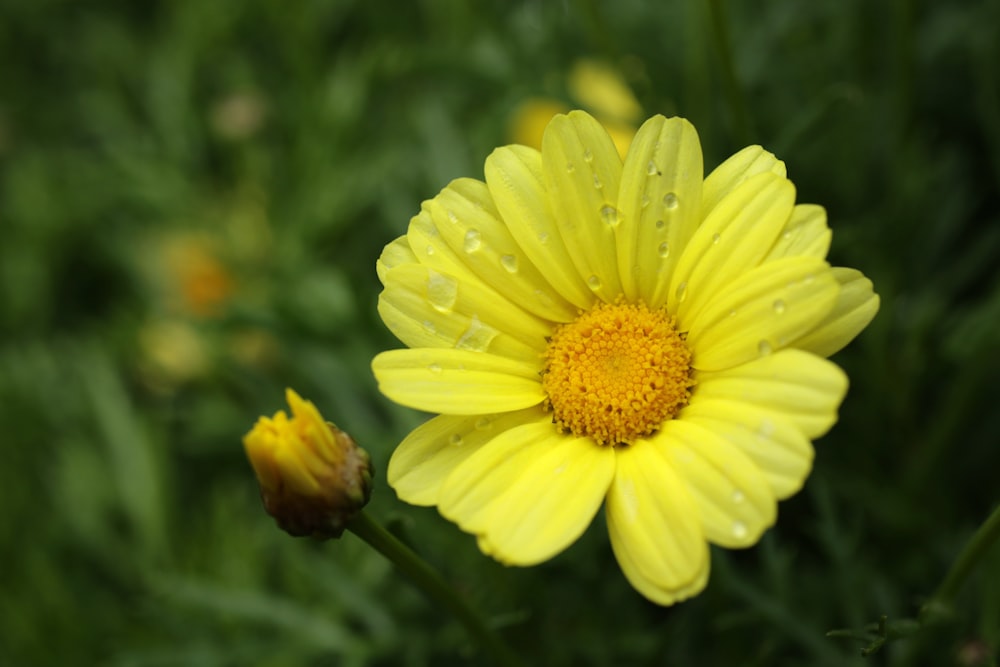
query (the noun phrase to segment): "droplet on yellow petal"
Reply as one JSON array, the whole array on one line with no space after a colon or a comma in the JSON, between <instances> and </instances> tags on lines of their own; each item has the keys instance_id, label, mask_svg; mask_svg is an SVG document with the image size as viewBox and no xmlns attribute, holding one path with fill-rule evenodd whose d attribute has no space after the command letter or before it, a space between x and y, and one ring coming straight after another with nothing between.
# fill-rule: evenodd
<instances>
[{"instance_id":1,"label":"droplet on yellow petal","mask_svg":"<svg viewBox=\"0 0 1000 667\"><path fill-rule=\"evenodd\" d=\"M671 318L665 311L648 309L645 305L619 302L614 304L600 304L554 332L547 349L542 381L555 424L576 436L589 436L602 445L629 443L652 433L666 420L671 418L687 403L692 385L690 361L691 354Z\"/></svg>"}]
</instances>

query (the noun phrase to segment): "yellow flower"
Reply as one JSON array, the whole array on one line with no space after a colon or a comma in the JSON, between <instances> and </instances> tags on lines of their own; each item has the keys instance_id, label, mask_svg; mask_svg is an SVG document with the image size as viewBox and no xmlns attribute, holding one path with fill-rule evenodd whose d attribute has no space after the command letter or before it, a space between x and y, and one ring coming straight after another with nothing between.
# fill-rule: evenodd
<instances>
[{"instance_id":1,"label":"yellow flower","mask_svg":"<svg viewBox=\"0 0 1000 667\"><path fill-rule=\"evenodd\" d=\"M291 419L281 409L271 418L261 417L244 439L245 450L257 476L265 508L277 521L281 528L295 536L339 537L346 525L367 504L371 487L372 467L367 453L356 445L352 438L332 424L325 422L313 404L300 398L292 389L286 389L286 398L293 415Z\"/></svg>"},{"instance_id":2,"label":"yellow flower","mask_svg":"<svg viewBox=\"0 0 1000 667\"><path fill-rule=\"evenodd\" d=\"M831 268L825 260L831 236L820 206L797 204L784 164L758 146L745 148L705 177L696 130L684 119L655 116L639 128L623 164L606 130L585 112L557 116L548 127L540 151L521 146L500 147L486 159L485 180L454 180L412 219L406 235L387 245L376 267L384 287L378 306L384 322L409 349L383 352L372 363L382 393L405 406L439 414L403 440L389 462L388 481L406 502L432 507L478 538L480 549L507 564L531 565L555 556L578 538L604 504L612 548L629 582L648 599L670 605L702 591L709 573L708 542L730 548L749 547L776 519L776 502L797 492L811 468L814 440L833 426L848 378L825 358L851 341L879 309L870 281L853 269Z\"/></svg>"}]
</instances>

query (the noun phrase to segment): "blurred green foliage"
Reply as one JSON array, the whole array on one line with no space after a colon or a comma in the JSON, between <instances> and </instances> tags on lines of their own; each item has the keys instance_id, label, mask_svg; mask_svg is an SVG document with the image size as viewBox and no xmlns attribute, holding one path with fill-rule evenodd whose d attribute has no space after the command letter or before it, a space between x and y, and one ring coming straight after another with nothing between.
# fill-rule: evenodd
<instances>
[{"instance_id":1,"label":"blurred green foliage","mask_svg":"<svg viewBox=\"0 0 1000 667\"><path fill-rule=\"evenodd\" d=\"M352 535L327 545L288 538L263 513L239 440L257 416L279 409L284 385L293 386L369 449L380 473L370 511L418 547L536 665L996 665L1000 636L1000 548L993 548L947 619L862 660L859 643L824 637L827 630L914 616L971 534L999 500L1000 418L994 391L1000 358L1000 1L843 0L750 2L476 2L246 1L7 0L0 8L0 547L0 665L485 665L457 624L413 589ZM801 200L826 205L834 233L833 261L865 270L883 297L882 312L867 332L837 357L853 383L838 426L817 445L816 470L802 493L781 505L781 521L753 550L713 553L713 575L705 594L671 609L655 608L631 589L615 564L600 520L566 553L535 569L507 569L478 554L473 540L430 510L404 507L383 481L393 444L422 418L379 397L367 366L374 353L397 345L377 319L374 259L426 200L455 176L482 176L482 161L494 146L509 142L510 115L523 100L544 95L568 103L565 74L579 57L601 58L620 69L649 114L685 115L699 128L709 168L746 143L762 143L786 161Z\"/></svg>"}]
</instances>

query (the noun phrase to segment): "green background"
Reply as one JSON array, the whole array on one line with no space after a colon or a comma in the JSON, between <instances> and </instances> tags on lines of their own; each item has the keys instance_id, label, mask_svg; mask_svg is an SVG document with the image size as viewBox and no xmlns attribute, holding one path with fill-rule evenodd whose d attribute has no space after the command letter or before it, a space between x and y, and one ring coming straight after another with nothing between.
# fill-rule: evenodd
<instances>
[{"instance_id":1,"label":"green background","mask_svg":"<svg viewBox=\"0 0 1000 667\"><path fill-rule=\"evenodd\" d=\"M292 385L368 449L378 470L370 512L417 547L535 665L996 665L1000 634L1000 548L994 546L964 588L952 616L863 660L860 641L825 637L828 630L914 616L999 497L1000 413L995 404L1000 345L1000 1L984 1L554 2L176 0L172 2L4 0L0 10L0 665L480 665L462 629L352 535L327 544L289 538L263 513L240 440L257 417L283 407L283 388ZM815 470L802 493L781 505L779 523L751 550L713 553L713 575L703 595L671 608L656 608L631 589L613 560L601 517L570 550L534 569L508 569L479 554L473 540L430 510L398 503L383 475L392 447L424 417L391 404L376 392L368 362L378 351L398 346L377 318L374 260L427 200L455 176L478 176L492 147L510 142L510 115L528 97L550 97L571 105L565 75L580 57L599 58L620 69L647 112L689 117L701 133L708 169L748 143L761 143L786 161L800 201L824 204L834 233L831 261L864 270L883 298L880 315L836 360L849 372L852 386L836 428L818 443ZM224 299L207 313L187 308L166 256L186 244L209 250L222 274Z\"/></svg>"}]
</instances>

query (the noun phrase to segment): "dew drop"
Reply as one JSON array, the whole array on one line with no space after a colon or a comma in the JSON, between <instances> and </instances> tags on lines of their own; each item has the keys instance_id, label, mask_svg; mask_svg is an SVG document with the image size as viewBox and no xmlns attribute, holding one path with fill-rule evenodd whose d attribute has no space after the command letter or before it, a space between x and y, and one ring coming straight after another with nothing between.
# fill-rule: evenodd
<instances>
[{"instance_id":1,"label":"dew drop","mask_svg":"<svg viewBox=\"0 0 1000 667\"><path fill-rule=\"evenodd\" d=\"M541 290L535 290L534 293L538 300L544 307L549 308L553 307L555 304L555 302L551 296L547 293Z\"/></svg>"},{"instance_id":2,"label":"dew drop","mask_svg":"<svg viewBox=\"0 0 1000 667\"><path fill-rule=\"evenodd\" d=\"M650 159L647 164L647 167L646 171L647 175L651 176L659 174L660 172L654 160Z\"/></svg>"},{"instance_id":3,"label":"dew drop","mask_svg":"<svg viewBox=\"0 0 1000 667\"><path fill-rule=\"evenodd\" d=\"M758 351L760 356L762 357L770 355L773 351L772 346L767 340L761 339L758 344Z\"/></svg>"},{"instance_id":4,"label":"dew drop","mask_svg":"<svg viewBox=\"0 0 1000 667\"><path fill-rule=\"evenodd\" d=\"M780 299L778 299L773 302L773 309L776 314L781 315L785 313L786 309L786 305L784 301Z\"/></svg>"},{"instance_id":5,"label":"dew drop","mask_svg":"<svg viewBox=\"0 0 1000 667\"><path fill-rule=\"evenodd\" d=\"M738 504L742 504L745 500L745 495L740 489L735 489L731 495L731 499L733 503Z\"/></svg>"},{"instance_id":6,"label":"dew drop","mask_svg":"<svg viewBox=\"0 0 1000 667\"><path fill-rule=\"evenodd\" d=\"M668 210L672 210L677 208L678 204L678 198L676 194L672 192L667 192L663 197L663 204Z\"/></svg>"},{"instance_id":7,"label":"dew drop","mask_svg":"<svg viewBox=\"0 0 1000 667\"><path fill-rule=\"evenodd\" d=\"M568 173L572 173L575 171L575 167L573 163L571 162L567 162L566 167L567 174Z\"/></svg>"},{"instance_id":8,"label":"dew drop","mask_svg":"<svg viewBox=\"0 0 1000 667\"><path fill-rule=\"evenodd\" d=\"M426 255L430 256L434 255L435 251L434 247L432 245L428 244L425 249L425 251Z\"/></svg>"},{"instance_id":9,"label":"dew drop","mask_svg":"<svg viewBox=\"0 0 1000 667\"><path fill-rule=\"evenodd\" d=\"M675 293L678 303L682 303L686 300L687 296L687 281L682 281L676 289Z\"/></svg>"},{"instance_id":10,"label":"dew drop","mask_svg":"<svg viewBox=\"0 0 1000 667\"><path fill-rule=\"evenodd\" d=\"M601 208L600 213L602 219L604 223L611 227L617 226L619 222L619 212L614 206L606 205Z\"/></svg>"},{"instance_id":11,"label":"dew drop","mask_svg":"<svg viewBox=\"0 0 1000 667\"><path fill-rule=\"evenodd\" d=\"M431 271L427 281L427 297L430 304L438 311L444 313L450 313L457 299L458 284L456 280L448 276Z\"/></svg>"},{"instance_id":12,"label":"dew drop","mask_svg":"<svg viewBox=\"0 0 1000 667\"><path fill-rule=\"evenodd\" d=\"M595 275L591 275L587 280L587 283L591 290L596 291L600 290L602 286L602 283L599 277Z\"/></svg>"},{"instance_id":13,"label":"dew drop","mask_svg":"<svg viewBox=\"0 0 1000 667\"><path fill-rule=\"evenodd\" d=\"M720 241L722 236L718 233L714 233L712 237L712 241L713 245L717 245Z\"/></svg>"},{"instance_id":14,"label":"dew drop","mask_svg":"<svg viewBox=\"0 0 1000 667\"><path fill-rule=\"evenodd\" d=\"M511 254L506 254L501 256L500 261L502 267L510 273L516 273L518 269L518 260L516 256Z\"/></svg>"},{"instance_id":15,"label":"dew drop","mask_svg":"<svg viewBox=\"0 0 1000 667\"><path fill-rule=\"evenodd\" d=\"M734 521L731 528L733 537L737 539L742 539L746 537L748 533L748 529L745 523L741 521Z\"/></svg>"},{"instance_id":16,"label":"dew drop","mask_svg":"<svg viewBox=\"0 0 1000 667\"><path fill-rule=\"evenodd\" d=\"M440 364L436 363L432 363L426 368L432 373L436 374L440 374L443 370Z\"/></svg>"},{"instance_id":17,"label":"dew drop","mask_svg":"<svg viewBox=\"0 0 1000 667\"><path fill-rule=\"evenodd\" d=\"M455 348L482 352L487 350L491 342L499 333L499 331L488 325L482 323L477 315L473 315L471 319L468 327L455 343Z\"/></svg>"},{"instance_id":18,"label":"dew drop","mask_svg":"<svg viewBox=\"0 0 1000 667\"><path fill-rule=\"evenodd\" d=\"M436 328L433 322L429 320L426 320L421 323L427 333L432 334L436 333Z\"/></svg>"},{"instance_id":19,"label":"dew drop","mask_svg":"<svg viewBox=\"0 0 1000 667\"><path fill-rule=\"evenodd\" d=\"M585 149L583 153L583 158L585 162L590 163L593 161L593 156L592 152L588 149Z\"/></svg>"},{"instance_id":20,"label":"dew drop","mask_svg":"<svg viewBox=\"0 0 1000 667\"><path fill-rule=\"evenodd\" d=\"M670 252L669 244L666 242L661 242L658 247L658 253L660 257L665 259L669 256Z\"/></svg>"},{"instance_id":21,"label":"dew drop","mask_svg":"<svg viewBox=\"0 0 1000 667\"><path fill-rule=\"evenodd\" d=\"M494 419L493 417L482 417L475 422L475 428L480 431L485 430L492 428L492 426Z\"/></svg>"},{"instance_id":22,"label":"dew drop","mask_svg":"<svg viewBox=\"0 0 1000 667\"><path fill-rule=\"evenodd\" d=\"M456 447L460 446L464 444L463 438L460 434L452 434L449 438L449 445Z\"/></svg>"},{"instance_id":23,"label":"dew drop","mask_svg":"<svg viewBox=\"0 0 1000 667\"><path fill-rule=\"evenodd\" d=\"M470 229L465 233L464 246L464 250L468 253L473 253L480 249L482 244L481 233L475 229Z\"/></svg>"},{"instance_id":24,"label":"dew drop","mask_svg":"<svg viewBox=\"0 0 1000 667\"><path fill-rule=\"evenodd\" d=\"M664 220L660 219L661 220L657 220L655 224L656 228L662 230L665 226L666 224Z\"/></svg>"},{"instance_id":25,"label":"dew drop","mask_svg":"<svg viewBox=\"0 0 1000 667\"><path fill-rule=\"evenodd\" d=\"M452 224L454 224L458 222L458 217L454 211L450 210L447 211L447 216L449 220Z\"/></svg>"},{"instance_id":26,"label":"dew drop","mask_svg":"<svg viewBox=\"0 0 1000 667\"><path fill-rule=\"evenodd\" d=\"M603 184L599 177L595 174L593 177L594 186L597 190L603 188Z\"/></svg>"},{"instance_id":27,"label":"dew drop","mask_svg":"<svg viewBox=\"0 0 1000 667\"><path fill-rule=\"evenodd\" d=\"M649 197L647 195L643 195L640 200L640 204L643 209L647 208L651 201Z\"/></svg>"},{"instance_id":28,"label":"dew drop","mask_svg":"<svg viewBox=\"0 0 1000 667\"><path fill-rule=\"evenodd\" d=\"M540 232L538 235L538 239L540 244L545 245L548 243L550 237L548 233L544 232Z\"/></svg>"}]
</instances>

